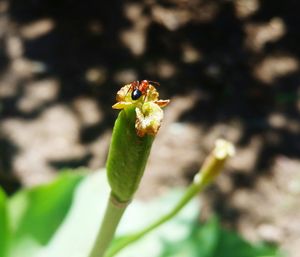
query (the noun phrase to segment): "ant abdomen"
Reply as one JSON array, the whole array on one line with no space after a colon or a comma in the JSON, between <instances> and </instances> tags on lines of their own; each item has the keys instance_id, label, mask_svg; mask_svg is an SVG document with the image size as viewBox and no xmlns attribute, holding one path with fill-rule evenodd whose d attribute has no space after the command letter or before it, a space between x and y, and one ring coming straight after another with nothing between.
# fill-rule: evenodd
<instances>
[{"instance_id":1,"label":"ant abdomen","mask_svg":"<svg viewBox=\"0 0 300 257\"><path fill-rule=\"evenodd\" d=\"M133 100L137 100L142 96L142 92L138 89L134 89L131 94L132 101Z\"/></svg>"}]
</instances>

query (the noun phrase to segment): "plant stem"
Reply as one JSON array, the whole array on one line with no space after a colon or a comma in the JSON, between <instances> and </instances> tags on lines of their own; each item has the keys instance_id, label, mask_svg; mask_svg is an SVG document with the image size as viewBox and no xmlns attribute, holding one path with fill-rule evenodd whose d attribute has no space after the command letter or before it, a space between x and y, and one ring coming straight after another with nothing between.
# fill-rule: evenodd
<instances>
[{"instance_id":1,"label":"plant stem","mask_svg":"<svg viewBox=\"0 0 300 257\"><path fill-rule=\"evenodd\" d=\"M103 257L105 252L113 238L118 225L123 214L134 195L139 185L144 172L154 138L158 131L163 117L163 112L160 107L166 106L170 100L163 101L158 99L158 93L152 85L144 94L147 98L146 102L142 98L138 101L127 96L130 90L132 91L132 84L127 84L118 91L116 99L117 103L112 107L118 109L123 109L119 114L114 126L109 152L106 164L107 176L111 191L110 198L107 205L105 215L92 250L89 257ZM150 93L151 97L147 100Z\"/></svg>"},{"instance_id":2,"label":"plant stem","mask_svg":"<svg viewBox=\"0 0 300 257\"><path fill-rule=\"evenodd\" d=\"M193 182L187 189L182 197L176 205L171 210L149 226L139 232L135 233L130 236L126 236L125 238L121 238L109 249L105 255L105 257L112 257L125 247L133 242L138 240L148 233L164 223L168 221L176 215L194 196L203 191L205 187L213 181L218 175L223 168L226 161L229 157L233 156L235 151L233 145L229 142L221 139L216 141L216 145L212 152L206 159L202 167L199 172L194 178Z\"/></svg>"},{"instance_id":3,"label":"plant stem","mask_svg":"<svg viewBox=\"0 0 300 257\"><path fill-rule=\"evenodd\" d=\"M118 225L126 208L128 205L128 203L121 203L114 199L115 198L111 195L108 201L106 209L105 215L102 222L101 228L99 231L92 250L89 256L90 257L103 257L105 252L113 238Z\"/></svg>"},{"instance_id":4,"label":"plant stem","mask_svg":"<svg viewBox=\"0 0 300 257\"><path fill-rule=\"evenodd\" d=\"M205 185L193 183L193 184L189 186L180 200L172 210L150 225L137 233L131 235L126 237L127 238L122 239L113 246L115 247L110 248L106 254L105 253L105 257L112 257L128 245L138 240L148 233L174 217L193 197L203 190L203 189Z\"/></svg>"}]
</instances>

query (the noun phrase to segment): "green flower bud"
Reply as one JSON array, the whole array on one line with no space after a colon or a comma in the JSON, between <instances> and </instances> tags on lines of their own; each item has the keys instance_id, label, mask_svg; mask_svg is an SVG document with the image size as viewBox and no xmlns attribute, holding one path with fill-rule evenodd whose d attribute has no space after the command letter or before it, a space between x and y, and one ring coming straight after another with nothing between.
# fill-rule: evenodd
<instances>
[{"instance_id":1,"label":"green flower bud","mask_svg":"<svg viewBox=\"0 0 300 257\"><path fill-rule=\"evenodd\" d=\"M235 153L235 149L233 144L223 139L218 139L215 143L215 147L211 153L206 159L199 173L195 176L194 181L195 184L200 184L204 186L207 185L213 181L219 174L223 168L225 163L229 157L233 157Z\"/></svg>"},{"instance_id":2,"label":"green flower bud","mask_svg":"<svg viewBox=\"0 0 300 257\"><path fill-rule=\"evenodd\" d=\"M127 202L131 200L138 187L145 168L154 138L162 122L163 114L161 107L165 106L170 102L167 100L158 100L158 92L151 84L145 93L139 100L132 100L130 96L133 90L130 84L121 88L117 94L117 103L112 107L116 109L122 109L115 123L113 131L111 144L106 166L108 179L111 187L113 197L120 202Z\"/></svg>"}]
</instances>

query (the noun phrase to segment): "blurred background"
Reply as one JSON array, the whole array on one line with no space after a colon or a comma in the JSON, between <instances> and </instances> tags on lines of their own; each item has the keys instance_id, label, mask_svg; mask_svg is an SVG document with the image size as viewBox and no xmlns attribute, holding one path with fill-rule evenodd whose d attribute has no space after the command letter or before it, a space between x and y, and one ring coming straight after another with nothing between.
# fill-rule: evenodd
<instances>
[{"instance_id":1,"label":"blurred background","mask_svg":"<svg viewBox=\"0 0 300 257\"><path fill-rule=\"evenodd\" d=\"M197 171L205 156L211 149L216 138L223 137L234 142L237 147L237 153L217 182L203 195L204 205L202 215L204 219L215 211L225 226L236 229L249 240L263 240L280 245L294 257L299 257L300 233L300 118L299 60L300 54L300 2L296 0L179 0L105 1L87 0L83 1L61 0L0 0L0 183L10 195L22 186L30 186L50 181L63 168L89 167L92 171L104 167L113 125L118 112L111 109L117 91L121 86L134 80L146 79L161 82L159 90L163 99L171 98L171 103L165 110L164 122L153 147L147 170L138 194L138 198L146 200L161 194L170 187L186 185Z\"/></svg>"}]
</instances>

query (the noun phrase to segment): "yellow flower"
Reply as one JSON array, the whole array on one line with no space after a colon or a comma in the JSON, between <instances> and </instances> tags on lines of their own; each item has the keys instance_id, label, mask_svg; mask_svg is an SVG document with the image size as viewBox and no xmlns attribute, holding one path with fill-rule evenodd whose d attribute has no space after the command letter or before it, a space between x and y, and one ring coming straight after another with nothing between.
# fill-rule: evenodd
<instances>
[{"instance_id":1,"label":"yellow flower","mask_svg":"<svg viewBox=\"0 0 300 257\"><path fill-rule=\"evenodd\" d=\"M120 89L117 93L116 99L117 103L112 106L112 108L117 109L124 109L130 107L135 107L136 115L136 120L135 125L136 131L138 136L142 137L147 134L150 135L156 135L160 127L163 117L163 111L160 107L165 107L169 102L169 100L159 100L159 94L154 86L150 84L144 94L136 100L133 100L131 97L132 92L134 89L131 84L127 84Z\"/></svg>"}]
</instances>

